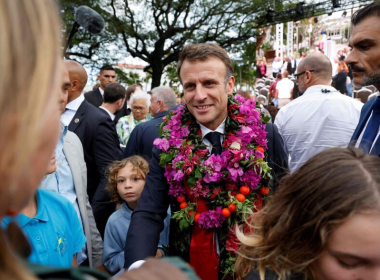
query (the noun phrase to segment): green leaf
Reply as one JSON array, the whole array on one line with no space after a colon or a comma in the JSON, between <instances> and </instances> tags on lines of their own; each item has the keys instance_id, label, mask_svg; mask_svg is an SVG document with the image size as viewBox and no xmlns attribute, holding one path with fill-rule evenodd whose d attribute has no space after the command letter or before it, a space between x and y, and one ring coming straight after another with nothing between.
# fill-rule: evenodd
<instances>
[{"instance_id":1,"label":"green leaf","mask_svg":"<svg viewBox=\"0 0 380 280\"><path fill-rule=\"evenodd\" d=\"M196 182L196 178L194 177L190 177L187 182L188 184L188 186L195 186Z\"/></svg>"},{"instance_id":2,"label":"green leaf","mask_svg":"<svg viewBox=\"0 0 380 280\"><path fill-rule=\"evenodd\" d=\"M195 178L197 178L198 179L203 177L202 173L200 172L198 168L195 170Z\"/></svg>"}]
</instances>

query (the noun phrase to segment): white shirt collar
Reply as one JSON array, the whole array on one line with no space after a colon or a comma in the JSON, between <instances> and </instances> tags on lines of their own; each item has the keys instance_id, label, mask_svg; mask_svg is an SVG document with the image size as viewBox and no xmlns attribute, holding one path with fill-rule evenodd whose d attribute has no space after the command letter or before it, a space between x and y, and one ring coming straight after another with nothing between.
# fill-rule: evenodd
<instances>
[{"instance_id":1,"label":"white shirt collar","mask_svg":"<svg viewBox=\"0 0 380 280\"><path fill-rule=\"evenodd\" d=\"M99 88L98 88L102 96L104 97L104 91L99 85Z\"/></svg>"},{"instance_id":2,"label":"white shirt collar","mask_svg":"<svg viewBox=\"0 0 380 280\"><path fill-rule=\"evenodd\" d=\"M112 121L115 119L115 115L112 113L107 109L101 106L98 108L100 108L106 111L109 115Z\"/></svg>"},{"instance_id":3,"label":"white shirt collar","mask_svg":"<svg viewBox=\"0 0 380 280\"><path fill-rule=\"evenodd\" d=\"M326 85L315 85L310 87L304 92L304 94L302 95L309 94L314 94L320 92L322 92L323 89L327 89L328 90L331 92L338 92L334 87Z\"/></svg>"},{"instance_id":4,"label":"white shirt collar","mask_svg":"<svg viewBox=\"0 0 380 280\"><path fill-rule=\"evenodd\" d=\"M76 112L82 103L85 99L83 94L81 94L81 95L77 97L77 98L66 105L66 109L68 109L72 110Z\"/></svg>"},{"instance_id":5,"label":"white shirt collar","mask_svg":"<svg viewBox=\"0 0 380 280\"><path fill-rule=\"evenodd\" d=\"M224 135L225 125L225 120L227 119L224 119L222 123L214 130L211 130L200 123L198 122L200 126L202 133L202 138L203 138L210 132L218 132L222 134L220 135Z\"/></svg>"}]
</instances>

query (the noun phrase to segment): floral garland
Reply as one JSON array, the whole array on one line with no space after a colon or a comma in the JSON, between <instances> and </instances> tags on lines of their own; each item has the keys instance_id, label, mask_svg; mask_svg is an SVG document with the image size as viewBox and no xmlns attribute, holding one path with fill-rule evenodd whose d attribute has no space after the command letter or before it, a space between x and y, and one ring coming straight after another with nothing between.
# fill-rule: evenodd
<instances>
[{"instance_id":1,"label":"floral garland","mask_svg":"<svg viewBox=\"0 0 380 280\"><path fill-rule=\"evenodd\" d=\"M165 173L169 186L169 195L174 196L180 204L180 211L173 213L172 218L178 221L181 230L185 229L194 223L199 223L199 227L207 229L214 229L244 224L249 214L262 205L262 197L269 194L268 184L270 177L270 168L264 158L264 153L267 146L265 123L270 119L262 114L252 99L246 100L238 94L228 96L228 109L229 113L225 121L225 132L223 144L223 152L219 155L210 154L208 148L203 142L200 126L193 115L188 111L187 107L183 105L172 111L165 117L160 129L161 138L155 140L154 145L162 151L160 155L160 166L164 167ZM239 246L232 230L227 230L225 241L228 258L220 262L225 275L232 275L236 252ZM189 189L190 194L196 199L200 198L205 199L210 210L202 213L196 213L197 204L188 201L185 184Z\"/></svg>"}]
</instances>

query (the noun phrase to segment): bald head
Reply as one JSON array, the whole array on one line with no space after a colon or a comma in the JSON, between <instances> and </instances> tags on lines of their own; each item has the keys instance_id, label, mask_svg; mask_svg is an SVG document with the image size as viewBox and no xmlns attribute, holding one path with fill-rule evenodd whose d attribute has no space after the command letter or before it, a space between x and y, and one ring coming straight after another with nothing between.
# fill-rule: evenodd
<instances>
[{"instance_id":1,"label":"bald head","mask_svg":"<svg viewBox=\"0 0 380 280\"><path fill-rule=\"evenodd\" d=\"M322 83L323 84L328 83L331 81L332 75L332 66L330 61L327 56L321 53L312 53L302 59L297 70L298 73L309 70L314 70L313 75L315 77L312 79Z\"/></svg>"},{"instance_id":2,"label":"bald head","mask_svg":"<svg viewBox=\"0 0 380 280\"><path fill-rule=\"evenodd\" d=\"M65 65L69 72L69 74L71 85L68 96L68 102L70 102L78 97L79 97L87 83L87 73L83 66L79 63L75 61L69 60L65 61L64 60Z\"/></svg>"}]
</instances>

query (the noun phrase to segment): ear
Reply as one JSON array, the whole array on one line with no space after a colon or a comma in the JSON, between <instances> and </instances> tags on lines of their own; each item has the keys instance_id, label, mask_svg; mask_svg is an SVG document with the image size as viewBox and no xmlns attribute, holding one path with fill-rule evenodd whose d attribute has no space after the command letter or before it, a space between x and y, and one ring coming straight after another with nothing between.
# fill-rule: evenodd
<instances>
[{"instance_id":1,"label":"ear","mask_svg":"<svg viewBox=\"0 0 380 280\"><path fill-rule=\"evenodd\" d=\"M233 93L234 86L235 82L235 80L234 76L231 76L228 81L227 84L227 94L230 95Z\"/></svg>"},{"instance_id":2,"label":"ear","mask_svg":"<svg viewBox=\"0 0 380 280\"><path fill-rule=\"evenodd\" d=\"M100 80L100 74L98 74L97 79Z\"/></svg>"},{"instance_id":3,"label":"ear","mask_svg":"<svg viewBox=\"0 0 380 280\"><path fill-rule=\"evenodd\" d=\"M71 83L71 87L72 91L74 91L79 90L77 89L81 86L80 85L79 81L75 80Z\"/></svg>"}]
</instances>

